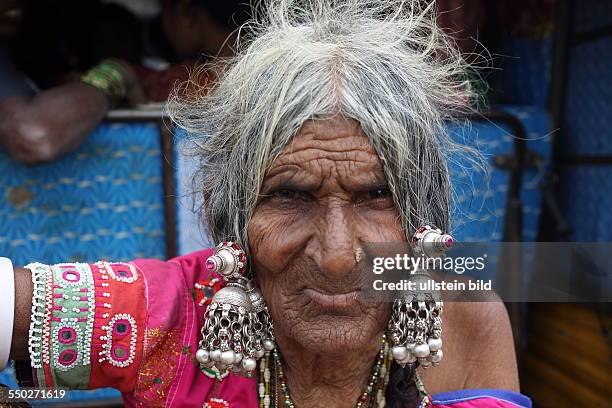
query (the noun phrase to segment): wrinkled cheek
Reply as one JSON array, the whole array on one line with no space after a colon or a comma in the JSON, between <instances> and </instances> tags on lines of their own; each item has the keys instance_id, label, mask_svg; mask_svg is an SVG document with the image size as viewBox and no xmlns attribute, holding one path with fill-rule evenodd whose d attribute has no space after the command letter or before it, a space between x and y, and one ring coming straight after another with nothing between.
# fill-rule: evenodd
<instances>
[{"instance_id":1,"label":"wrinkled cheek","mask_svg":"<svg viewBox=\"0 0 612 408\"><path fill-rule=\"evenodd\" d=\"M253 216L248 229L251 254L251 263L255 279L262 292L274 321L283 322L300 318L296 311L302 309L299 300L295 298L295 288L300 285L300 274L290 273L301 268L296 264L303 260L302 249L308 240L308 226L298 226L299 222L289 221L286 214L282 214L263 211L258 211ZM278 330L284 330L281 322Z\"/></svg>"},{"instance_id":2,"label":"wrinkled cheek","mask_svg":"<svg viewBox=\"0 0 612 408\"><path fill-rule=\"evenodd\" d=\"M307 243L309 235L309 228L303 222L285 214L271 211L261 210L255 212L248 227L248 237L251 254L251 265L258 279L265 278L269 275L280 275L296 257Z\"/></svg>"}]
</instances>

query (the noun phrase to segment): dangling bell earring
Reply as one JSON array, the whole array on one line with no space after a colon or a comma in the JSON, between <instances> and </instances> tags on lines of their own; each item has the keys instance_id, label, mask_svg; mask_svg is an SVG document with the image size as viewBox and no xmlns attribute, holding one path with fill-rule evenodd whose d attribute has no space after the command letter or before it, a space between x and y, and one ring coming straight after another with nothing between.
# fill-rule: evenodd
<instances>
[{"instance_id":1,"label":"dangling bell earring","mask_svg":"<svg viewBox=\"0 0 612 408\"><path fill-rule=\"evenodd\" d=\"M259 332L255 329L256 317L253 311L253 302L248 290L253 291L252 283L244 276L247 264L246 255L237 243L230 242L223 242L216 247L213 255L206 260L205 267L211 272L219 273L227 283L226 287L222 288L214 295L206 313L206 320L201 330L202 338L199 343L199 348L195 356L201 367L216 370L218 378L222 378L230 371L247 376L252 376L257 365L256 359L261 357L265 353L258 351L255 338ZM257 305L258 310L262 307Z\"/></svg>"},{"instance_id":2,"label":"dangling bell earring","mask_svg":"<svg viewBox=\"0 0 612 408\"><path fill-rule=\"evenodd\" d=\"M417 290L409 292L394 301L391 318L388 327L389 336L393 344L392 355L397 364L403 367L408 364L415 364L418 360L420 367L437 366L443 357L442 346L442 324L441 317L443 305L439 292L424 293L418 289L421 284L432 279L424 268L411 274L410 280L415 283ZM411 242L414 256L423 258L424 264L429 258L442 257L452 246L454 241L452 237L438 229L427 225L416 230Z\"/></svg>"},{"instance_id":3,"label":"dangling bell earring","mask_svg":"<svg viewBox=\"0 0 612 408\"><path fill-rule=\"evenodd\" d=\"M273 327L271 318L269 314L268 309L262 294L258 288L250 280L247 286L248 294L252 304L253 336L256 352L256 357L261 358L264 354L272 351L275 347Z\"/></svg>"}]
</instances>

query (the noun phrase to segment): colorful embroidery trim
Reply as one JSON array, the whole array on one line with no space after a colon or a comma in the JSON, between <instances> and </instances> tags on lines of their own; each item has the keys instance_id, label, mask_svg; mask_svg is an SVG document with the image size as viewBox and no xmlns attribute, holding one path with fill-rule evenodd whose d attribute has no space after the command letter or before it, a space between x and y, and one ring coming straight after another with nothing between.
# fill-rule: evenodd
<instances>
[{"instance_id":1,"label":"colorful embroidery trim","mask_svg":"<svg viewBox=\"0 0 612 408\"><path fill-rule=\"evenodd\" d=\"M201 370L207 377L220 381L222 380L229 375L229 370L224 370L223 372L219 371L216 367L202 367Z\"/></svg>"},{"instance_id":2,"label":"colorful embroidery trim","mask_svg":"<svg viewBox=\"0 0 612 408\"><path fill-rule=\"evenodd\" d=\"M222 399L216 398L211 398L209 401L204 404L203 408L230 408L230 404L226 401Z\"/></svg>"},{"instance_id":3,"label":"colorful embroidery trim","mask_svg":"<svg viewBox=\"0 0 612 408\"><path fill-rule=\"evenodd\" d=\"M195 300L199 306L206 306L210 304L215 293L221 289L223 283L221 279L216 277L209 279L200 281L195 283L194 296Z\"/></svg>"},{"instance_id":4,"label":"colorful embroidery trim","mask_svg":"<svg viewBox=\"0 0 612 408\"><path fill-rule=\"evenodd\" d=\"M90 361L95 315L95 291L93 274L89 264L59 264L51 266L36 263L26 266L32 272L33 292L32 311L28 343L31 364L35 371L40 387L69 386L77 388L84 388L89 380L90 370Z\"/></svg>"},{"instance_id":5,"label":"colorful embroidery trim","mask_svg":"<svg viewBox=\"0 0 612 408\"><path fill-rule=\"evenodd\" d=\"M89 264L58 264L51 267L53 274L51 304L52 315L50 320L51 334L49 341L51 348L51 354L54 368L60 371L67 371L79 365L89 367L92 342L95 308L95 291L93 275ZM60 341L60 331L62 335L62 341ZM66 335L73 334L72 338Z\"/></svg>"},{"instance_id":6,"label":"colorful embroidery trim","mask_svg":"<svg viewBox=\"0 0 612 408\"><path fill-rule=\"evenodd\" d=\"M59 325L54 328L52 336L52 353L54 357L54 363L57 370L62 371L68 371L77 365L79 358L84 358L83 341L83 334L80 326L75 322L62 322L61 326Z\"/></svg>"},{"instance_id":7,"label":"colorful embroidery trim","mask_svg":"<svg viewBox=\"0 0 612 408\"><path fill-rule=\"evenodd\" d=\"M31 321L29 330L28 347L30 359L32 367L38 369L42 368L42 340L46 326L46 312L45 303L46 299L45 292L45 285L46 279L50 274L50 267L39 263L34 263L26 266L31 272L31 276L33 284L33 292Z\"/></svg>"},{"instance_id":8,"label":"colorful embroidery trim","mask_svg":"<svg viewBox=\"0 0 612 408\"><path fill-rule=\"evenodd\" d=\"M133 363L136 356L137 330L136 320L129 314L124 313L114 315L106 326L101 327L106 331L106 335L99 337L104 342L103 349L99 354L100 358L99 362L107 361L114 366L123 368L128 366Z\"/></svg>"},{"instance_id":9,"label":"colorful embroidery trim","mask_svg":"<svg viewBox=\"0 0 612 408\"><path fill-rule=\"evenodd\" d=\"M128 263L110 263L101 261L96 264L100 269L102 273L106 273L113 279L120 282L127 283L134 283L138 278L138 272L136 268L132 265Z\"/></svg>"},{"instance_id":10,"label":"colorful embroidery trim","mask_svg":"<svg viewBox=\"0 0 612 408\"><path fill-rule=\"evenodd\" d=\"M33 293L32 309L28 347L32 366L40 387L53 387L88 388L92 374L91 353L96 351L96 372L100 373L99 364L106 361L109 367L126 368L137 359L138 328L135 316L141 319L140 314L116 313L112 305L112 294L119 290L123 293L137 293L138 289L126 292L124 285L130 285L137 281L140 271L132 264L100 262L94 266L82 263L64 263L51 266L36 263L26 266L32 271Z\"/></svg>"}]
</instances>

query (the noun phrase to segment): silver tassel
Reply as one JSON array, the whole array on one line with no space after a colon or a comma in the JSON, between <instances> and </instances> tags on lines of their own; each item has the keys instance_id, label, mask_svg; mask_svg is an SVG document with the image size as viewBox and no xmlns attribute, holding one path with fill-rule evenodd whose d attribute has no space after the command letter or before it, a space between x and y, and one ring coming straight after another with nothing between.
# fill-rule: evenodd
<instances>
[{"instance_id":1,"label":"silver tassel","mask_svg":"<svg viewBox=\"0 0 612 408\"><path fill-rule=\"evenodd\" d=\"M275 347L273 328L272 321L270 316L262 294L250 281L250 286L247 287L249 296L253 307L253 314L252 319L254 322L253 326L254 330L253 335L257 350L257 356L261 357L266 353L271 352Z\"/></svg>"},{"instance_id":2,"label":"silver tassel","mask_svg":"<svg viewBox=\"0 0 612 408\"><path fill-rule=\"evenodd\" d=\"M262 356L257 350L257 345L254 339L257 333L253 310L253 305L248 291L253 284L244 277L246 269L246 256L244 252L235 242L224 242L217 246L213 255L207 259L205 266L209 271L221 274L228 284L214 295L212 301L207 310L205 322L201 330L202 338L199 343L199 348L196 353L196 358L202 368L212 369L218 372L221 378L229 371L249 377L253 375L257 365L256 359Z\"/></svg>"},{"instance_id":3,"label":"silver tassel","mask_svg":"<svg viewBox=\"0 0 612 408\"><path fill-rule=\"evenodd\" d=\"M442 322L441 317L443 305L439 292L425 293L418 290L409 291L400 298L394 301L391 318L388 327L389 336L393 344L392 355L395 361L403 367L418 362L421 367L437 366L443 358L442 345ZM443 256L446 250L450 249L453 243L453 237L429 226L418 228L412 240L412 244L414 256L435 257ZM425 271L421 270L411 275L410 280L415 283L417 288L432 278Z\"/></svg>"},{"instance_id":4,"label":"silver tassel","mask_svg":"<svg viewBox=\"0 0 612 408\"><path fill-rule=\"evenodd\" d=\"M252 306L244 287L235 284L221 289L214 296L208 308L205 323L201 331L202 336L196 356L199 363L205 367L214 368L222 373L229 369L247 374L255 369L256 361L248 354L243 354L246 349L246 341L248 336Z\"/></svg>"}]
</instances>

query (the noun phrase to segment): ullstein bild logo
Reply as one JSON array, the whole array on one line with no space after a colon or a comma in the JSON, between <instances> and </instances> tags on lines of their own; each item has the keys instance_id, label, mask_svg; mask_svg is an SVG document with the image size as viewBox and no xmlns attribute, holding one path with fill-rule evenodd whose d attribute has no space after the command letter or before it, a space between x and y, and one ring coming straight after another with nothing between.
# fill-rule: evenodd
<instances>
[{"instance_id":1,"label":"ullstein bild logo","mask_svg":"<svg viewBox=\"0 0 612 408\"><path fill-rule=\"evenodd\" d=\"M491 280L477 280L465 282L461 282L457 280L449 281L439 281L429 280L417 282L408 279L404 279L397 282L385 282L382 280L374 280L372 284L374 291L421 291L425 292L440 291L488 291L492 289L492 284Z\"/></svg>"}]
</instances>

